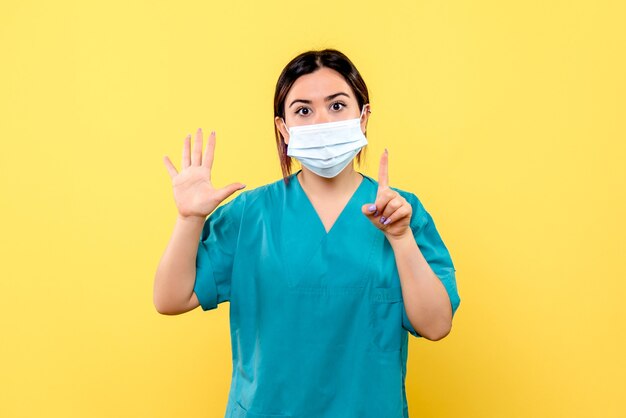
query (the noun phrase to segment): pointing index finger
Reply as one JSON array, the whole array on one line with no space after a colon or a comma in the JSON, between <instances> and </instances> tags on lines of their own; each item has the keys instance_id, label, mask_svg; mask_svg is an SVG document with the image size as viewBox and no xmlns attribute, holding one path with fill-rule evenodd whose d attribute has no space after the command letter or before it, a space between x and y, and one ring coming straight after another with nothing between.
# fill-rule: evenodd
<instances>
[{"instance_id":1,"label":"pointing index finger","mask_svg":"<svg viewBox=\"0 0 626 418\"><path fill-rule=\"evenodd\" d=\"M388 152L386 148L381 157L380 161L378 178L379 188L388 187Z\"/></svg>"}]
</instances>

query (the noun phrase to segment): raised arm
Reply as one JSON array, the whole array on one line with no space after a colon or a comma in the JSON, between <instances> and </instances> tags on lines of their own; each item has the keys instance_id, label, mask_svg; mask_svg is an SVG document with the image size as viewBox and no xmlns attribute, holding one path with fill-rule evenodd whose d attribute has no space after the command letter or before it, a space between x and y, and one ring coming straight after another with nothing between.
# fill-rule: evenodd
<instances>
[{"instance_id":1,"label":"raised arm","mask_svg":"<svg viewBox=\"0 0 626 418\"><path fill-rule=\"evenodd\" d=\"M154 281L153 302L156 309L160 314L175 315L189 311L200 305L198 299L193 291L196 272L196 259L199 240L206 217L214 211L222 201L237 191L245 187L243 183L233 183L216 190L211 183L211 174L215 145L215 132L211 133L208 139L204 157L202 155L202 130L198 129L192 155L190 151L191 134L185 138L183 150L182 164L183 168L179 174L168 157L163 159L173 184L174 197L178 212L177 218L172 235L157 268Z\"/></svg>"}]
</instances>

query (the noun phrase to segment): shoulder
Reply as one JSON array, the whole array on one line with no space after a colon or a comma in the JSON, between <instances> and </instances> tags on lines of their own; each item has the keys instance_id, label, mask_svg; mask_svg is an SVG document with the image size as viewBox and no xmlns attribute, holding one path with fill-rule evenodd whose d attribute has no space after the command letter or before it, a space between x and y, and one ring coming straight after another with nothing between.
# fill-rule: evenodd
<instances>
[{"instance_id":1,"label":"shoulder","mask_svg":"<svg viewBox=\"0 0 626 418\"><path fill-rule=\"evenodd\" d=\"M230 211L235 211L239 213L246 211L252 210L256 207L263 206L260 204L268 201L269 200L278 201L285 195L286 186L282 178L273 182L258 186L250 189L246 189L239 191L237 195L226 203L223 203L220 207L224 206Z\"/></svg>"},{"instance_id":2,"label":"shoulder","mask_svg":"<svg viewBox=\"0 0 626 418\"><path fill-rule=\"evenodd\" d=\"M283 196L287 187L288 187L282 178L281 179L262 185L256 187L249 190L244 190L241 194L246 201L251 204L258 200L273 199L277 197Z\"/></svg>"}]
</instances>

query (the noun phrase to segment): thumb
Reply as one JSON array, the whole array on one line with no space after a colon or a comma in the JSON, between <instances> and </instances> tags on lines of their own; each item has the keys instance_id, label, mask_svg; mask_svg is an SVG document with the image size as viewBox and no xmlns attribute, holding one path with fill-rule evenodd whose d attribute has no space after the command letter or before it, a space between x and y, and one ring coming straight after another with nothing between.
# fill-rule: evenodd
<instances>
[{"instance_id":1,"label":"thumb","mask_svg":"<svg viewBox=\"0 0 626 418\"><path fill-rule=\"evenodd\" d=\"M242 183L232 183L222 188L217 190L216 193L219 200L222 201L224 200L237 191L246 187L246 185Z\"/></svg>"},{"instance_id":2,"label":"thumb","mask_svg":"<svg viewBox=\"0 0 626 418\"><path fill-rule=\"evenodd\" d=\"M368 203L363 205L362 205L361 209L363 214L369 217L374 217L378 215L378 211L374 203Z\"/></svg>"}]
</instances>

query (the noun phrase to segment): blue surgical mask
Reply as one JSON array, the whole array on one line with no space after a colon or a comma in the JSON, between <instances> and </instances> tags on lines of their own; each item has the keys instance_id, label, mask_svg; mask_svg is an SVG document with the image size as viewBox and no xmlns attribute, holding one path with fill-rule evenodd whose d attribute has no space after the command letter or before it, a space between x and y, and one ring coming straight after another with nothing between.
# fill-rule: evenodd
<instances>
[{"instance_id":1,"label":"blue surgical mask","mask_svg":"<svg viewBox=\"0 0 626 418\"><path fill-rule=\"evenodd\" d=\"M365 110L364 105L360 117L346 120L310 125L295 126L288 128L289 136L287 155L298 159L302 165L320 176L328 178L334 177L338 174L349 164L359 151L363 147L368 143L367 139L360 129L361 119Z\"/></svg>"}]
</instances>

